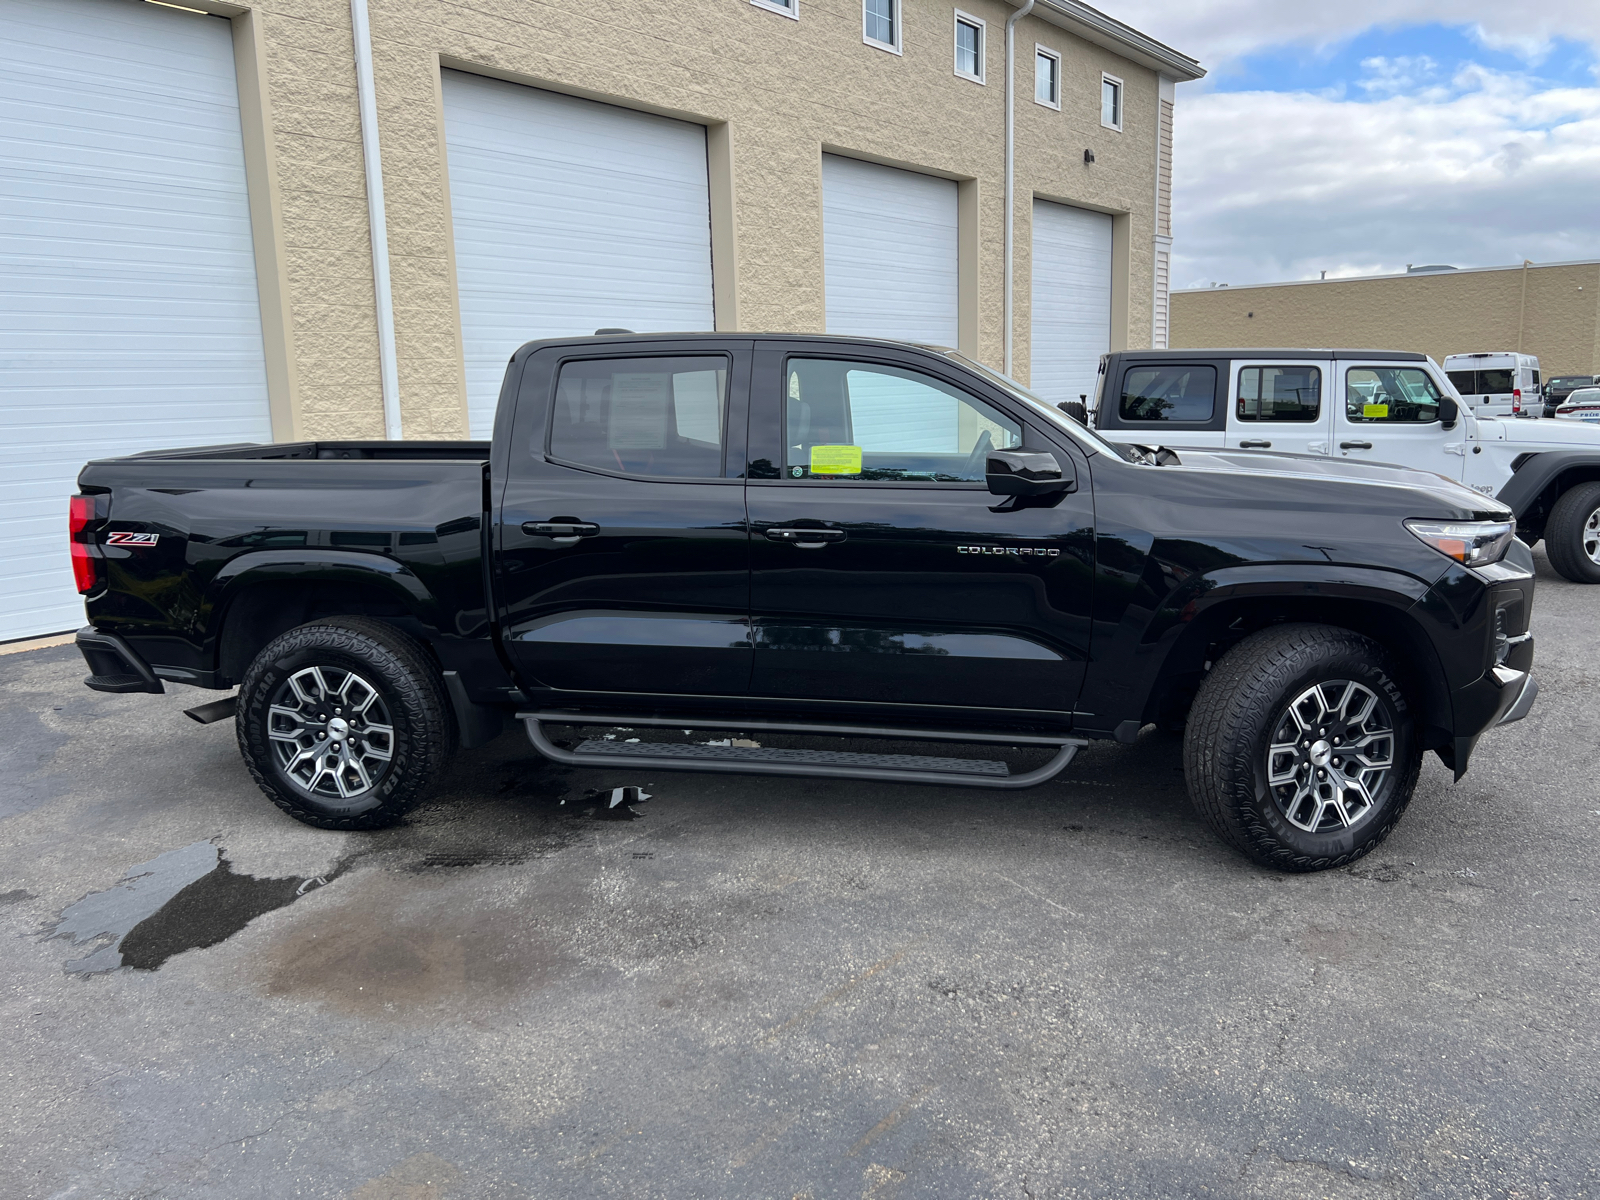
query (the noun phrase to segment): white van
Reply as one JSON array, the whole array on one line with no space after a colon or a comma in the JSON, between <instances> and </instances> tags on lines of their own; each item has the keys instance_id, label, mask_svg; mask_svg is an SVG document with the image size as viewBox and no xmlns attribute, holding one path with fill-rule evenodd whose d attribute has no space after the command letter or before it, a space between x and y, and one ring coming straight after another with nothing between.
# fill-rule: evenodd
<instances>
[{"instance_id":1,"label":"white van","mask_svg":"<svg viewBox=\"0 0 1600 1200\"><path fill-rule=\"evenodd\" d=\"M1469 411L1478 416L1542 415L1543 407L1538 357L1511 352L1482 352L1447 356L1443 363L1444 370Z\"/></svg>"}]
</instances>

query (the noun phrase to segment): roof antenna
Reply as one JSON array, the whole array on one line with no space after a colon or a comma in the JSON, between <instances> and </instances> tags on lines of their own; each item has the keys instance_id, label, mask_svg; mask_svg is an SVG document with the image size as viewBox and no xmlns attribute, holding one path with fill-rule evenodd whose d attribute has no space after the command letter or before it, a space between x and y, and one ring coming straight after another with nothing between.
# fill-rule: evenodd
<instances>
[{"instance_id":1,"label":"roof antenna","mask_svg":"<svg viewBox=\"0 0 1600 1200\"><path fill-rule=\"evenodd\" d=\"M595 330L595 336L629 334L635 334L634 330L618 327L603 327Z\"/></svg>"}]
</instances>

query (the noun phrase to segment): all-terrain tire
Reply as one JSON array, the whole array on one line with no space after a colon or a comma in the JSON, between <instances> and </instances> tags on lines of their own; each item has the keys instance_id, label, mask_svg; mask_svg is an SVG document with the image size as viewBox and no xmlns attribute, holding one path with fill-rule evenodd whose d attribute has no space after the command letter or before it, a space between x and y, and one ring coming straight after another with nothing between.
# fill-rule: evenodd
<instances>
[{"instance_id":1,"label":"all-terrain tire","mask_svg":"<svg viewBox=\"0 0 1600 1200\"><path fill-rule=\"evenodd\" d=\"M1222 840L1264 866L1291 872L1309 872L1342 866L1367 854L1387 837L1408 805L1419 775L1421 755L1411 713L1386 653L1376 642L1351 631L1323 625L1279 625L1250 635L1230 650L1207 675L1191 708L1183 750L1185 780L1196 809ZM1269 752L1275 732L1290 728L1290 705L1325 684L1329 696L1339 697L1339 683L1354 683L1365 692L1350 691L1352 702L1367 693L1375 698L1373 713L1382 713L1393 733L1386 752L1391 765L1375 786L1360 777L1373 796L1359 817L1338 828L1301 827L1317 802L1314 795L1301 809L1279 797L1268 784ZM1327 771L1337 779L1338 750L1317 742ZM1334 822L1346 814L1342 800L1326 819ZM1309 751L1303 760L1308 779L1315 774ZM1296 761L1279 757L1271 761L1280 766Z\"/></svg>"},{"instance_id":2,"label":"all-terrain tire","mask_svg":"<svg viewBox=\"0 0 1600 1200\"><path fill-rule=\"evenodd\" d=\"M1552 509L1544 530L1547 555L1551 565L1563 578L1576 583L1593 584L1600 583L1600 566L1585 548L1585 541L1600 547L1600 482L1591 482L1574 486L1562 494Z\"/></svg>"},{"instance_id":3,"label":"all-terrain tire","mask_svg":"<svg viewBox=\"0 0 1600 1200\"><path fill-rule=\"evenodd\" d=\"M282 811L304 823L322 829L372 830L393 824L438 783L456 749L456 729L438 669L418 642L388 623L359 615L323 618L290 630L269 643L247 669L239 690L236 730L243 759L258 785ZM342 712L348 714L371 691L377 694L368 711L382 715L365 728L354 722L335 726L314 719L331 716L339 697L329 695L330 704L309 704L297 698L304 692L318 693L317 680L325 680L327 691L353 677ZM300 742L314 749L335 744L331 739L347 739L346 759L362 757L363 765L346 771L342 782L315 759L294 769L282 760L298 752L284 737L307 729ZM370 776L370 786L358 786Z\"/></svg>"}]
</instances>

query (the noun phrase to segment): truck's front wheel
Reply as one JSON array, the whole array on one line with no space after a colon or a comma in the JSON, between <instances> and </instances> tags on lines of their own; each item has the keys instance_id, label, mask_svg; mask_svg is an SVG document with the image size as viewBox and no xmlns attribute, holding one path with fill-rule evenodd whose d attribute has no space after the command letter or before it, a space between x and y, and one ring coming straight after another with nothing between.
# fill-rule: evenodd
<instances>
[{"instance_id":1,"label":"truck's front wheel","mask_svg":"<svg viewBox=\"0 0 1600 1200\"><path fill-rule=\"evenodd\" d=\"M1383 649L1371 640L1351 631L1320 625L1283 625L1246 637L1217 663L1198 691L1185 732L1184 767L1191 796L1202 816L1223 839L1259 863L1286 871L1312 871L1341 866L1366 854L1386 838L1408 804L1421 768L1411 714Z\"/></svg>"},{"instance_id":2,"label":"truck's front wheel","mask_svg":"<svg viewBox=\"0 0 1600 1200\"><path fill-rule=\"evenodd\" d=\"M362 617L336 617L304 624L276 638L254 659L241 684L236 724L241 751L255 781L280 809L306 824L329 829L373 829L392 824L439 779L454 749L454 728L437 671L415 641L386 623Z\"/></svg>"},{"instance_id":3,"label":"truck's front wheel","mask_svg":"<svg viewBox=\"0 0 1600 1200\"><path fill-rule=\"evenodd\" d=\"M1600 482L1590 482L1573 487L1561 495L1552 509L1544 531L1545 549L1551 565L1561 576L1573 582L1589 584L1600 583Z\"/></svg>"}]
</instances>

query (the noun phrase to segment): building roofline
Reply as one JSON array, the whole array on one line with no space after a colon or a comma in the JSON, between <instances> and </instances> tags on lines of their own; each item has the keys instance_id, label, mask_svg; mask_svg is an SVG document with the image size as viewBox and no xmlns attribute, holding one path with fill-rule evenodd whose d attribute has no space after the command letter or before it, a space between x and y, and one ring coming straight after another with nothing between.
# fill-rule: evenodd
<instances>
[{"instance_id":1,"label":"building roofline","mask_svg":"<svg viewBox=\"0 0 1600 1200\"><path fill-rule=\"evenodd\" d=\"M1264 288L1305 286L1378 280L1436 279L1468 274L1502 271L1521 271L1525 265L1520 263L1511 265L1471 268L1460 268L1450 271L1438 271L1410 274L1406 273L1320 279L1285 281L1197 288L1173 289L1171 294L1193 293L1234 292ZM1600 266L1600 258L1549 262L1529 262L1526 267L1531 270L1549 268L1584 266Z\"/></svg>"},{"instance_id":2,"label":"building roofline","mask_svg":"<svg viewBox=\"0 0 1600 1200\"><path fill-rule=\"evenodd\" d=\"M1078 0L1038 0L1033 14L1086 40L1108 49L1143 66L1180 81L1195 81L1207 74L1197 61ZM1020 7L1020 0L1009 0L1015 7Z\"/></svg>"}]
</instances>

